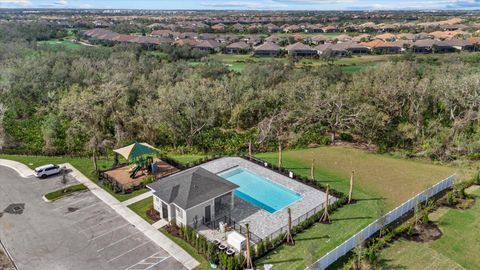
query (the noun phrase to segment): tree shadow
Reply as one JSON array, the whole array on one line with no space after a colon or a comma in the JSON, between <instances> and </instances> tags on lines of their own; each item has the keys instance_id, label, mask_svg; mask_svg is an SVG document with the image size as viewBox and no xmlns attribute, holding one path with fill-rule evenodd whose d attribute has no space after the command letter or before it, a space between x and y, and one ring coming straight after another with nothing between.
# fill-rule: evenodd
<instances>
[{"instance_id":1,"label":"tree shadow","mask_svg":"<svg viewBox=\"0 0 480 270\"><path fill-rule=\"evenodd\" d=\"M371 198L357 199L354 200L358 201L374 201L385 200L385 198L381 197L377 197L379 198Z\"/></svg>"},{"instance_id":2,"label":"tree shadow","mask_svg":"<svg viewBox=\"0 0 480 270\"><path fill-rule=\"evenodd\" d=\"M271 261L267 261L261 264L260 264L256 266L267 264L273 264L286 263L291 262L300 261L303 259L299 258L294 258L290 259L282 260Z\"/></svg>"},{"instance_id":3,"label":"tree shadow","mask_svg":"<svg viewBox=\"0 0 480 270\"><path fill-rule=\"evenodd\" d=\"M403 265L394 264L390 263L392 262L392 260L386 259L380 259L379 263L384 269L388 269L399 270L408 269L407 267Z\"/></svg>"},{"instance_id":4,"label":"tree shadow","mask_svg":"<svg viewBox=\"0 0 480 270\"><path fill-rule=\"evenodd\" d=\"M331 238L327 235L322 235L324 236L311 237L299 238L295 238L295 241L306 241L311 240L326 239Z\"/></svg>"},{"instance_id":5,"label":"tree shadow","mask_svg":"<svg viewBox=\"0 0 480 270\"><path fill-rule=\"evenodd\" d=\"M363 217L354 217L338 218L332 218L332 221L349 220L356 220L369 219L373 218L370 216L367 216Z\"/></svg>"}]
</instances>

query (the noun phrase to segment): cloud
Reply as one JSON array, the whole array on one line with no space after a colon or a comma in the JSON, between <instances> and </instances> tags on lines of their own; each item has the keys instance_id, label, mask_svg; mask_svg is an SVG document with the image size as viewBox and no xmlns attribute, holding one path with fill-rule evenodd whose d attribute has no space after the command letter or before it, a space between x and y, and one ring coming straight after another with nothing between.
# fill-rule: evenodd
<instances>
[{"instance_id":1,"label":"cloud","mask_svg":"<svg viewBox=\"0 0 480 270\"><path fill-rule=\"evenodd\" d=\"M55 5L60 6L66 6L68 5L68 1L66 0L59 0L55 2Z\"/></svg>"},{"instance_id":2,"label":"cloud","mask_svg":"<svg viewBox=\"0 0 480 270\"><path fill-rule=\"evenodd\" d=\"M33 3L29 0L0 0L0 6L4 4L9 5L24 6L28 6L32 4Z\"/></svg>"}]
</instances>

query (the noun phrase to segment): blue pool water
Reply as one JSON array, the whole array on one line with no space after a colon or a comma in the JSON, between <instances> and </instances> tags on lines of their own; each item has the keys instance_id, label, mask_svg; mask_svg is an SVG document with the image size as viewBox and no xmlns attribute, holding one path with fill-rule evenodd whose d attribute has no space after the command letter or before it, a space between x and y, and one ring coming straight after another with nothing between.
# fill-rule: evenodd
<instances>
[{"instance_id":1,"label":"blue pool water","mask_svg":"<svg viewBox=\"0 0 480 270\"><path fill-rule=\"evenodd\" d=\"M220 176L231 182L236 183L239 187L234 192L235 195L248 202L271 213L273 213L283 208L300 199L301 195L290 190L263 177L257 175L249 171L242 168L237 168L220 174Z\"/></svg>"}]
</instances>

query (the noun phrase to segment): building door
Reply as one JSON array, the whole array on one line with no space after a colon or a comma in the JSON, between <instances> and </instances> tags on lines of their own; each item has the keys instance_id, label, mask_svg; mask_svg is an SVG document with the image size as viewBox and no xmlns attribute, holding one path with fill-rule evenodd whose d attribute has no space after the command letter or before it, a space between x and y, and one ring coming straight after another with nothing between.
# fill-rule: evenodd
<instances>
[{"instance_id":1,"label":"building door","mask_svg":"<svg viewBox=\"0 0 480 270\"><path fill-rule=\"evenodd\" d=\"M211 206L209 205L205 207L205 214L204 219L205 217L205 222L208 223L211 221Z\"/></svg>"},{"instance_id":2,"label":"building door","mask_svg":"<svg viewBox=\"0 0 480 270\"><path fill-rule=\"evenodd\" d=\"M163 201L162 204L162 218L168 220L168 208L167 203L166 205Z\"/></svg>"}]
</instances>

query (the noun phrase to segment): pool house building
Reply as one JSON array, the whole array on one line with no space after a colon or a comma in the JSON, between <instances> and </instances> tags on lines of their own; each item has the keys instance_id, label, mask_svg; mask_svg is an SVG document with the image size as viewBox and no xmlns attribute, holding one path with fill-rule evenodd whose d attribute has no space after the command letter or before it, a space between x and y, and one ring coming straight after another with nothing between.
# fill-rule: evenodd
<instances>
[{"instance_id":1,"label":"pool house building","mask_svg":"<svg viewBox=\"0 0 480 270\"><path fill-rule=\"evenodd\" d=\"M179 226L186 225L195 228L202 224L208 224L213 220L218 213L228 214L230 210L234 208L234 200L233 191L239 187L235 184L200 167L195 167L185 171L172 175L147 186L153 191L154 205L154 209L160 213L160 217Z\"/></svg>"},{"instance_id":2,"label":"pool house building","mask_svg":"<svg viewBox=\"0 0 480 270\"><path fill-rule=\"evenodd\" d=\"M222 157L158 180L147 186L152 190L154 209L160 213L160 218L172 224L191 227L211 241L223 243L233 247L228 238L234 236L238 238L239 234L245 237L247 223L249 225L252 242L256 243L261 239L272 239L284 233L288 224L288 207L291 211L292 222L294 226L319 211L323 209L326 198L325 193L319 190L269 168L266 163L254 161L248 158L236 157ZM337 198L330 197L330 203L334 202Z\"/></svg>"}]
</instances>

